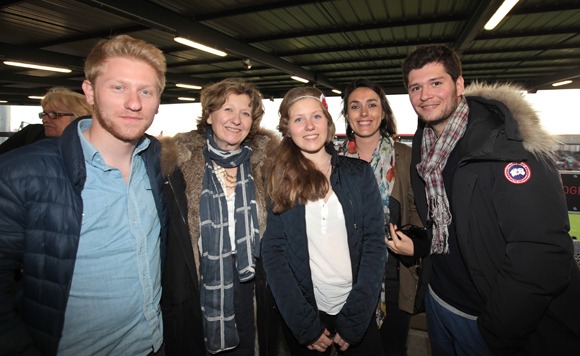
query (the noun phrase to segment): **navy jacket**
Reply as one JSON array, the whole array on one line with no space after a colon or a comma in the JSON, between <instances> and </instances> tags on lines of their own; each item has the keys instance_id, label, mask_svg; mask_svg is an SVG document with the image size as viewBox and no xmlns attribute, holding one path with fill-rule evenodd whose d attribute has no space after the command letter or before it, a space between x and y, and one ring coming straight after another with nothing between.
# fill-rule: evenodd
<instances>
[{"instance_id":1,"label":"navy jacket","mask_svg":"<svg viewBox=\"0 0 580 356\"><path fill-rule=\"evenodd\" d=\"M44 355L56 355L64 323L64 317L71 284L82 223L83 205L81 195L86 179L85 163L77 128L82 117L76 120L66 128L60 138L47 139L3 155L0 159L0 346L0 355L12 355L36 348ZM161 224L161 260L163 264L167 224L167 214L162 188L163 183L159 163L160 143L150 136L151 144L142 154L150 181ZM23 271L21 295L18 302L19 317L16 312L16 300L10 291L14 278L14 274L20 267Z\"/></svg>"},{"instance_id":2,"label":"navy jacket","mask_svg":"<svg viewBox=\"0 0 580 356\"><path fill-rule=\"evenodd\" d=\"M470 110L466 132L461 142L459 164L455 167L449 200L460 251L467 270L484 303L478 318L478 325L485 342L498 355L562 355L577 354L580 350L580 303L580 269L573 257L572 241L568 233L569 223L560 177L549 155L551 144L550 138L529 115L526 104L518 101L521 95L500 87L490 90L483 88L480 95L497 96L502 102L483 97L466 95ZM420 122L413 144L413 156L411 166L411 179L419 214L427 227L427 205L424 182L417 173L416 164L420 162L421 139L425 124ZM511 162L524 162L530 170L529 180L514 183L509 180L509 171L505 169ZM431 269L430 258L423 260L423 271L417 301L422 302L425 295ZM575 342L575 354L570 352Z\"/></svg>"},{"instance_id":3,"label":"navy jacket","mask_svg":"<svg viewBox=\"0 0 580 356\"><path fill-rule=\"evenodd\" d=\"M340 336L350 344L358 344L362 339L369 326L378 302L381 283L386 256L385 232L382 202L373 171L366 161L336 155L336 151L328 145L327 149L332 155L333 168L330 179L332 187L342 206L345 218L352 267L353 285L347 300L337 317L335 327ZM276 214L269 210L267 228L262 241L262 255L267 278L276 302L284 320L300 344L309 345L318 339L324 332L324 327L318 315L309 262L308 244L305 220L305 205L297 205L282 213Z\"/></svg>"}]
</instances>

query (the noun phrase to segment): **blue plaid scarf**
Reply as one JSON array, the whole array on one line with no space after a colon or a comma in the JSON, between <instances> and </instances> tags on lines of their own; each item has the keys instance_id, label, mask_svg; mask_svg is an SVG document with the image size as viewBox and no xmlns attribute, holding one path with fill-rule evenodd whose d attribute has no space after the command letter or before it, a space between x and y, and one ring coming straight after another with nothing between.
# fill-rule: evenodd
<instances>
[{"instance_id":1,"label":"blue plaid scarf","mask_svg":"<svg viewBox=\"0 0 580 356\"><path fill-rule=\"evenodd\" d=\"M241 282L251 280L255 273L255 257L259 256L259 232L255 188L250 164L251 148L247 143L242 144L239 150L231 151L221 150L214 141L212 129L206 131L207 146L203 153L205 160L205 167L200 205L200 216L201 254L200 266L201 284L200 299L203 316L204 333L207 350L213 354L236 347L240 343L235 321L233 281L233 266L232 251L228 229L229 223L235 223L236 258L235 263ZM238 167L235 194L235 222L229 222L226 195L214 171L213 162L222 167Z\"/></svg>"}]
</instances>

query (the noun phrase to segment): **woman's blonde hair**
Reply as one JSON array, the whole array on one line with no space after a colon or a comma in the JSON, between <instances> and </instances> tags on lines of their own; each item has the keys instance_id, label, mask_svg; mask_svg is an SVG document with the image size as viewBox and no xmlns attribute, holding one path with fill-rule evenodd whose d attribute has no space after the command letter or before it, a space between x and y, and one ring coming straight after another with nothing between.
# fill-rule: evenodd
<instances>
[{"instance_id":1,"label":"woman's blonde hair","mask_svg":"<svg viewBox=\"0 0 580 356\"><path fill-rule=\"evenodd\" d=\"M69 109L75 118L88 115L92 115L93 111L93 107L87 103L86 98L84 95L77 93L63 87L54 87L47 92L41 102L43 109L48 105L60 107L65 107Z\"/></svg>"},{"instance_id":2,"label":"woman's blonde hair","mask_svg":"<svg viewBox=\"0 0 580 356\"><path fill-rule=\"evenodd\" d=\"M280 119L278 127L278 131L283 135L283 139L275 157L266 181L266 186L274 213L280 213L289 209L296 205L324 198L329 188L329 184L325 175L317 169L316 165L302 154L301 150L288 135L289 125L289 112L292 105L305 98L312 98L320 101L320 105L328 123L326 144L331 143L335 132L335 127L331 115L323 104L322 91L312 87L299 87L290 90L285 96L279 108Z\"/></svg>"}]
</instances>

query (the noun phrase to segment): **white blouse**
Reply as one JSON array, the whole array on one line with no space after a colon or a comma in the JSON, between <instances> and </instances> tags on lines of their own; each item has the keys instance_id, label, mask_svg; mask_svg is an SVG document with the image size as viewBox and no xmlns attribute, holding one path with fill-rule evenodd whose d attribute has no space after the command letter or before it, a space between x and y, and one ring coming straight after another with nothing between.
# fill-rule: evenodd
<instances>
[{"instance_id":1,"label":"white blouse","mask_svg":"<svg viewBox=\"0 0 580 356\"><path fill-rule=\"evenodd\" d=\"M337 315L345 303L352 288L352 272L345 220L341 204L333 191L326 204L323 199L313 202L308 202L305 207L305 215L309 254L309 260L317 305L318 309L330 315Z\"/></svg>"}]
</instances>

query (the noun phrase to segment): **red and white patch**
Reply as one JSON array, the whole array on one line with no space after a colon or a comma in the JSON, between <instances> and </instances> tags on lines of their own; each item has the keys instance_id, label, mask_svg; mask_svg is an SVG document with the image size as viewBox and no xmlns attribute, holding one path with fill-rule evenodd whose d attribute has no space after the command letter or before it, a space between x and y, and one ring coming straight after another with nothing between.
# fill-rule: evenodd
<instances>
[{"instance_id":1,"label":"red and white patch","mask_svg":"<svg viewBox=\"0 0 580 356\"><path fill-rule=\"evenodd\" d=\"M516 184L522 184L526 182L530 179L531 175L531 170L529 166L525 163L521 162L517 163L511 163L507 164L504 170L504 174L506 179L510 182Z\"/></svg>"}]
</instances>

